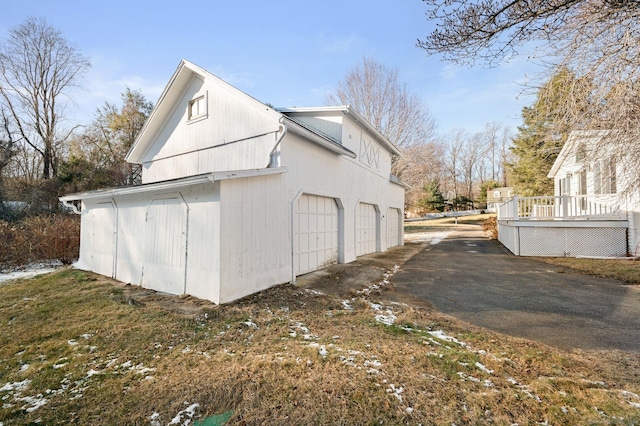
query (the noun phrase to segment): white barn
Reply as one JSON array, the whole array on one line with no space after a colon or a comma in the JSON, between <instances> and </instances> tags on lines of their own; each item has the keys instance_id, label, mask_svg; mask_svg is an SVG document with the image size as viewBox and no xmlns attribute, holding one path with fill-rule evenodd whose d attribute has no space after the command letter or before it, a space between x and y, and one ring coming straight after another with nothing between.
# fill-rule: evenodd
<instances>
[{"instance_id":1,"label":"white barn","mask_svg":"<svg viewBox=\"0 0 640 426\"><path fill-rule=\"evenodd\" d=\"M172 294L186 294L220 303L226 303L278 284L295 281L295 277L337 262L348 263L365 254L383 251L403 243L404 185L391 175L392 157L400 154L396 148L349 106L273 110L194 64L182 60L125 160L143 165L142 186L113 188L63 196L60 200L81 214L81 238L80 257L75 267L108 276L121 281Z\"/></svg>"}]
</instances>

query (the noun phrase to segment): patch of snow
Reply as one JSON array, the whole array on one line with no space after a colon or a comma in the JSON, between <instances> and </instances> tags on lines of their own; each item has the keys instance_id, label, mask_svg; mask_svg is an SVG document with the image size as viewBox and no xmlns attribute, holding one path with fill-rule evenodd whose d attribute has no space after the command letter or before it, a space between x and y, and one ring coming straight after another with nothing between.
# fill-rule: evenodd
<instances>
[{"instance_id":1,"label":"patch of snow","mask_svg":"<svg viewBox=\"0 0 640 426\"><path fill-rule=\"evenodd\" d=\"M258 325L254 323L251 319L248 320L243 323L248 327L251 328L259 329Z\"/></svg>"},{"instance_id":2,"label":"patch of snow","mask_svg":"<svg viewBox=\"0 0 640 426\"><path fill-rule=\"evenodd\" d=\"M403 401L402 392L403 394L404 388L402 387L396 388L394 384L390 384L388 390L387 388L387 393L390 393L395 397L402 403Z\"/></svg>"},{"instance_id":3,"label":"patch of snow","mask_svg":"<svg viewBox=\"0 0 640 426\"><path fill-rule=\"evenodd\" d=\"M25 372L30 368L30 364L23 364L20 369L20 372Z\"/></svg>"},{"instance_id":4,"label":"patch of snow","mask_svg":"<svg viewBox=\"0 0 640 426\"><path fill-rule=\"evenodd\" d=\"M0 387L0 392L7 391L16 391L20 392L25 390L31 382L31 380L27 379L24 380L20 382L6 383L1 389Z\"/></svg>"},{"instance_id":5,"label":"patch of snow","mask_svg":"<svg viewBox=\"0 0 640 426\"><path fill-rule=\"evenodd\" d=\"M44 398L42 394L38 394L37 396L33 397L26 397L14 398L18 401L27 403L20 408L24 410L28 413L30 413L47 404L48 400Z\"/></svg>"},{"instance_id":6,"label":"patch of snow","mask_svg":"<svg viewBox=\"0 0 640 426\"><path fill-rule=\"evenodd\" d=\"M160 419L160 415L158 412L154 412L149 418L150 422L151 422L150 426L161 426L161 424L159 420Z\"/></svg>"},{"instance_id":7,"label":"patch of snow","mask_svg":"<svg viewBox=\"0 0 640 426\"><path fill-rule=\"evenodd\" d=\"M199 403L194 403L187 407L186 409L179 412L176 415L169 424L172 425L179 425L182 420L183 415L185 418L183 425L188 425L195 414L195 410L199 407Z\"/></svg>"},{"instance_id":8,"label":"patch of snow","mask_svg":"<svg viewBox=\"0 0 640 426\"><path fill-rule=\"evenodd\" d=\"M480 383L480 379L474 378L476 377L470 376L468 375L463 372L458 372L456 373L462 380L466 380L471 381L476 383Z\"/></svg>"},{"instance_id":9,"label":"patch of snow","mask_svg":"<svg viewBox=\"0 0 640 426\"><path fill-rule=\"evenodd\" d=\"M346 300L342 300L341 304L342 302L343 309L347 310L351 310L355 309L351 306L349 301L345 299Z\"/></svg>"},{"instance_id":10,"label":"patch of snow","mask_svg":"<svg viewBox=\"0 0 640 426\"><path fill-rule=\"evenodd\" d=\"M446 231L437 231L435 232L427 232L409 233L405 233L405 241L415 243L428 243L432 245L436 245L446 238L450 233Z\"/></svg>"},{"instance_id":11,"label":"patch of snow","mask_svg":"<svg viewBox=\"0 0 640 426\"><path fill-rule=\"evenodd\" d=\"M95 370L94 369L90 369L87 373L87 377L89 378L95 375L100 374L103 372Z\"/></svg>"},{"instance_id":12,"label":"patch of snow","mask_svg":"<svg viewBox=\"0 0 640 426\"><path fill-rule=\"evenodd\" d=\"M451 336L449 336L441 330L436 330L438 331L428 331L428 333L434 337L439 339L442 340L452 342L464 347L467 346L466 343L462 342L455 338Z\"/></svg>"},{"instance_id":13,"label":"patch of snow","mask_svg":"<svg viewBox=\"0 0 640 426\"><path fill-rule=\"evenodd\" d=\"M479 362L475 362L475 366L482 371L488 374L493 374L494 372L494 370L489 369L485 366Z\"/></svg>"},{"instance_id":14,"label":"patch of snow","mask_svg":"<svg viewBox=\"0 0 640 426\"><path fill-rule=\"evenodd\" d=\"M325 359L328 354L328 353L325 346L323 345L321 346L320 346L318 351L320 355L321 356Z\"/></svg>"},{"instance_id":15,"label":"patch of snow","mask_svg":"<svg viewBox=\"0 0 640 426\"><path fill-rule=\"evenodd\" d=\"M25 267L0 273L0 283L8 283L15 280L32 278L38 275L45 274L56 271L63 266L61 262L57 261L47 262L33 263Z\"/></svg>"},{"instance_id":16,"label":"patch of snow","mask_svg":"<svg viewBox=\"0 0 640 426\"><path fill-rule=\"evenodd\" d=\"M626 396L628 396L640 399L640 395L624 390L622 392L621 390L621 395Z\"/></svg>"},{"instance_id":17,"label":"patch of snow","mask_svg":"<svg viewBox=\"0 0 640 426\"><path fill-rule=\"evenodd\" d=\"M93 335L94 334L86 333L84 334L83 334L79 337L85 338L83 339L88 339L92 337Z\"/></svg>"},{"instance_id":18,"label":"patch of snow","mask_svg":"<svg viewBox=\"0 0 640 426\"><path fill-rule=\"evenodd\" d=\"M372 361L367 360L364 362L364 366L367 367L380 367L384 365L379 361L377 360L372 360Z\"/></svg>"},{"instance_id":19,"label":"patch of snow","mask_svg":"<svg viewBox=\"0 0 640 426\"><path fill-rule=\"evenodd\" d=\"M386 310L387 315L380 314L375 316L375 320L378 322L382 323L389 326L394 324L394 323L397 318L392 312L391 310Z\"/></svg>"},{"instance_id":20,"label":"patch of snow","mask_svg":"<svg viewBox=\"0 0 640 426\"><path fill-rule=\"evenodd\" d=\"M78 344L78 342L72 339L68 340L67 343L71 346L77 346Z\"/></svg>"},{"instance_id":21,"label":"patch of snow","mask_svg":"<svg viewBox=\"0 0 640 426\"><path fill-rule=\"evenodd\" d=\"M149 372L153 372L157 370L154 368L152 368L144 367L142 363L136 366L131 368L131 370L133 370L138 374L145 374Z\"/></svg>"}]
</instances>

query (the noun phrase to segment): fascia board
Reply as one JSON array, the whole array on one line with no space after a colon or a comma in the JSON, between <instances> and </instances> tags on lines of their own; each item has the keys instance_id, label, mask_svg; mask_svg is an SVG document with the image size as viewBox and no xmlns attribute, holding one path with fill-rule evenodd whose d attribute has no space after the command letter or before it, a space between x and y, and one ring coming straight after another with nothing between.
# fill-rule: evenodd
<instances>
[{"instance_id":1,"label":"fascia board","mask_svg":"<svg viewBox=\"0 0 640 426\"><path fill-rule=\"evenodd\" d=\"M160 192L167 191L195 185L204 184L233 179L247 178L285 173L287 172L287 167L280 167L276 168L254 169L247 170L227 171L213 172L195 176L128 187L109 188L66 195L58 199L62 202L67 202L81 200L107 198L115 196Z\"/></svg>"}]
</instances>

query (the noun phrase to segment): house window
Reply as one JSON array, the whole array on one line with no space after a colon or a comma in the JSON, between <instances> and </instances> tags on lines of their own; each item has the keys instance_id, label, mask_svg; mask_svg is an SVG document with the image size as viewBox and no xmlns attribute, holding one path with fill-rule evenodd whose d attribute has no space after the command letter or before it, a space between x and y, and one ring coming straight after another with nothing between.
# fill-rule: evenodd
<instances>
[{"instance_id":1,"label":"house window","mask_svg":"<svg viewBox=\"0 0 640 426\"><path fill-rule=\"evenodd\" d=\"M190 101L188 107L188 119L193 120L206 117L207 111L206 95L202 95Z\"/></svg>"},{"instance_id":2,"label":"house window","mask_svg":"<svg viewBox=\"0 0 640 426\"><path fill-rule=\"evenodd\" d=\"M598 161L593 164L593 182L594 194L602 194L602 188L603 186L601 170L601 166L599 161Z\"/></svg>"},{"instance_id":3,"label":"house window","mask_svg":"<svg viewBox=\"0 0 640 426\"><path fill-rule=\"evenodd\" d=\"M499 199L501 198L501 195L500 191L494 191L494 198Z\"/></svg>"},{"instance_id":4,"label":"house window","mask_svg":"<svg viewBox=\"0 0 640 426\"><path fill-rule=\"evenodd\" d=\"M580 145L576 152L575 158L575 162L578 163L585 159L586 157L586 150L584 145Z\"/></svg>"},{"instance_id":5,"label":"house window","mask_svg":"<svg viewBox=\"0 0 640 426\"><path fill-rule=\"evenodd\" d=\"M561 179L560 184L560 195L570 195L571 191L571 174L567 174L565 178Z\"/></svg>"},{"instance_id":6,"label":"house window","mask_svg":"<svg viewBox=\"0 0 640 426\"><path fill-rule=\"evenodd\" d=\"M604 161L604 174L602 182L602 193L609 194L616 194L617 190L616 162L614 158L609 158Z\"/></svg>"}]
</instances>

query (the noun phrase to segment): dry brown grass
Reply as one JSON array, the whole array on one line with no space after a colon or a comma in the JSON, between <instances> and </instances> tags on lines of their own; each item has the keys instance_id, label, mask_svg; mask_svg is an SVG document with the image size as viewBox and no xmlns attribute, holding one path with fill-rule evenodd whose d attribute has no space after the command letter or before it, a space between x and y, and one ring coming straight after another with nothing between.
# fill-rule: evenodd
<instances>
[{"instance_id":1,"label":"dry brown grass","mask_svg":"<svg viewBox=\"0 0 640 426\"><path fill-rule=\"evenodd\" d=\"M628 259L621 260L613 259L600 259L578 258L560 257L562 258L536 258L547 263L565 267L574 272L591 275L604 278L609 278L619 280L629 284L635 285L640 284L640 261Z\"/></svg>"},{"instance_id":2,"label":"dry brown grass","mask_svg":"<svg viewBox=\"0 0 640 426\"><path fill-rule=\"evenodd\" d=\"M408 233L428 231L445 227L451 227L457 225L481 225L486 220L492 217L495 217L495 214L479 214L477 215L461 216L457 218L453 217L449 217L433 219L405 222L404 230Z\"/></svg>"},{"instance_id":3,"label":"dry brown grass","mask_svg":"<svg viewBox=\"0 0 640 426\"><path fill-rule=\"evenodd\" d=\"M184 410L195 403L193 421L232 411L231 424L501 424L548 422L552 424L632 424L640 421L640 360L636 354L563 352L523 340L511 338L474 327L427 309L384 302L384 292L373 299L355 295L347 300L285 284L226 306L216 306L196 299L165 296L80 271L68 270L0 287L0 396L4 402L0 414L2 424L153 424L167 424L179 415L182 423L190 417ZM395 322L388 326L376 320L377 315L395 315ZM449 335L462 343L448 340Z\"/></svg>"}]
</instances>

